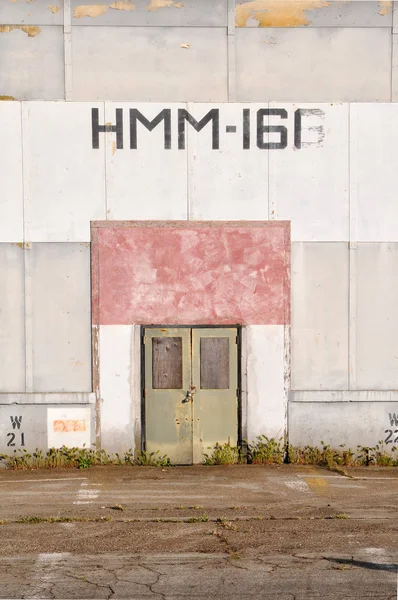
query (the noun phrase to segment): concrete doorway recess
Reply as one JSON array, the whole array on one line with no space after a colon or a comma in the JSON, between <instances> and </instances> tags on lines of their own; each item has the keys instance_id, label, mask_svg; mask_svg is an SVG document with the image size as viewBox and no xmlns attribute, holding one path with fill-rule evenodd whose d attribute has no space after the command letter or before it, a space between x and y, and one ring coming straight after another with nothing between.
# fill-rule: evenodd
<instances>
[{"instance_id":1,"label":"concrete doorway recess","mask_svg":"<svg viewBox=\"0 0 398 600\"><path fill-rule=\"evenodd\" d=\"M168 456L174 464L195 464L203 462L203 453L208 452L217 443L237 446L240 408L239 387L239 330L237 326L225 327L144 327L142 339L143 345L143 400L142 413L144 422L142 427L145 437L144 447L149 452L157 451Z\"/></svg>"}]
</instances>

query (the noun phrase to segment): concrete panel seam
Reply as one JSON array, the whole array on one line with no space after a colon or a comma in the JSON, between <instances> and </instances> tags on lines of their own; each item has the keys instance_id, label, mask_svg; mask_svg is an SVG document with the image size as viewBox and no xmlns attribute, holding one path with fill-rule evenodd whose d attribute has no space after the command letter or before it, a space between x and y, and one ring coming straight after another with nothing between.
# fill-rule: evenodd
<instances>
[{"instance_id":1,"label":"concrete panel seam","mask_svg":"<svg viewBox=\"0 0 398 600\"><path fill-rule=\"evenodd\" d=\"M241 335L241 432L242 440L248 440L248 384L247 380L248 360L248 341L247 328L242 326Z\"/></svg>"},{"instance_id":2,"label":"concrete panel seam","mask_svg":"<svg viewBox=\"0 0 398 600\"><path fill-rule=\"evenodd\" d=\"M228 17L227 40L227 49L228 71L228 101L233 103L236 99L236 60L235 37L235 0L228 0Z\"/></svg>"},{"instance_id":3,"label":"concrete panel seam","mask_svg":"<svg viewBox=\"0 0 398 600\"><path fill-rule=\"evenodd\" d=\"M189 221L191 220L191 203L194 197L194 193L195 185L194 181L195 175L195 168L194 164L195 158L191 145L190 139L192 139L188 134L186 142L186 154L187 176L187 186L186 190L187 200L187 213L186 220ZM186 109L191 115L192 107L192 103L186 103Z\"/></svg>"},{"instance_id":4,"label":"concrete panel seam","mask_svg":"<svg viewBox=\"0 0 398 600\"><path fill-rule=\"evenodd\" d=\"M284 442L287 443L288 437L288 405L291 383L291 325L284 325Z\"/></svg>"},{"instance_id":5,"label":"concrete panel seam","mask_svg":"<svg viewBox=\"0 0 398 600\"><path fill-rule=\"evenodd\" d=\"M398 33L398 4L397 0L393 0L392 17L392 34Z\"/></svg>"},{"instance_id":6,"label":"concrete panel seam","mask_svg":"<svg viewBox=\"0 0 398 600\"><path fill-rule=\"evenodd\" d=\"M348 125L349 147L348 159L349 179L350 184L348 192L349 196L349 296L348 300L349 304L348 309L349 320L348 327L348 357L349 361L348 368L348 385L349 389L356 389L357 383L357 366L356 345L357 333L356 329L357 315L357 276L356 272L358 228L358 206L357 173L354 169L354 176L351 169L352 163L352 152L355 151L355 158L357 158L357 135L352 136L352 125L351 104L349 104L348 109L349 127Z\"/></svg>"},{"instance_id":7,"label":"concrete panel seam","mask_svg":"<svg viewBox=\"0 0 398 600\"><path fill-rule=\"evenodd\" d=\"M30 157L29 148L29 105L23 102L21 108L22 132L22 166L23 188L23 241L22 250L24 254L24 318L25 340L25 388L26 392L33 392L33 326L32 303L32 294L31 261L30 244L27 240L27 225L31 223Z\"/></svg>"},{"instance_id":8,"label":"concrete panel seam","mask_svg":"<svg viewBox=\"0 0 398 600\"><path fill-rule=\"evenodd\" d=\"M72 71L73 67L72 62L72 37L71 14L71 0L64 0L63 12L64 20L63 32L64 46L64 78L65 96L65 100L69 101L73 99L73 80Z\"/></svg>"}]
</instances>

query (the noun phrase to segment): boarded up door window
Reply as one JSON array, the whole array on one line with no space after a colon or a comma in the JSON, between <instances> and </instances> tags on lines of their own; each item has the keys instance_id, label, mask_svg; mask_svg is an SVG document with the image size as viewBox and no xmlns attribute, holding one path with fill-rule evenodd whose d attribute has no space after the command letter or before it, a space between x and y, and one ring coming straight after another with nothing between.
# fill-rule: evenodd
<instances>
[{"instance_id":1,"label":"boarded up door window","mask_svg":"<svg viewBox=\"0 0 398 600\"><path fill-rule=\"evenodd\" d=\"M201 389L229 389L229 338L201 338L200 343L200 385Z\"/></svg>"},{"instance_id":2,"label":"boarded up door window","mask_svg":"<svg viewBox=\"0 0 398 600\"><path fill-rule=\"evenodd\" d=\"M152 338L152 381L153 389L182 389L182 337L159 337L157 338Z\"/></svg>"}]
</instances>

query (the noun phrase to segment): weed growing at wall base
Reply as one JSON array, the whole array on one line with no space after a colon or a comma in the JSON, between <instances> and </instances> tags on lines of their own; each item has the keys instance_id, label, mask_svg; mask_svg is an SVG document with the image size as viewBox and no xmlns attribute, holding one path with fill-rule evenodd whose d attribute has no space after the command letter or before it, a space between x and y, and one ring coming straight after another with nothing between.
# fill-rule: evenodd
<instances>
[{"instance_id":1,"label":"weed growing at wall base","mask_svg":"<svg viewBox=\"0 0 398 600\"><path fill-rule=\"evenodd\" d=\"M6 468L11 469L70 468L86 469L93 466L110 465L126 465L163 467L173 465L167 455L161 456L158 451L149 453L144 451L136 452L135 456L131 448L122 455L118 454L110 454L103 450L93 449L61 446L61 448L51 448L45 452L39 449L31 453L27 452L26 449L17 450L11 455L0 454L0 459Z\"/></svg>"}]
</instances>

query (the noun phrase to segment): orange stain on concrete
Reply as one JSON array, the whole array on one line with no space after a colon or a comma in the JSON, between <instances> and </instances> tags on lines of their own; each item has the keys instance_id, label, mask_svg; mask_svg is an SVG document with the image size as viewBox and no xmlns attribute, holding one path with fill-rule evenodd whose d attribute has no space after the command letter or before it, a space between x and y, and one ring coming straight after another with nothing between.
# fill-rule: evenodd
<instances>
[{"instance_id":1,"label":"orange stain on concrete","mask_svg":"<svg viewBox=\"0 0 398 600\"><path fill-rule=\"evenodd\" d=\"M96 4L94 5L81 5L77 6L74 10L74 17L77 18L91 17L94 18L100 16L104 14L109 10L109 6L104 4Z\"/></svg>"},{"instance_id":2,"label":"orange stain on concrete","mask_svg":"<svg viewBox=\"0 0 398 600\"><path fill-rule=\"evenodd\" d=\"M136 5L131 2L131 0L127 0L123 1L119 0L120 1L115 1L110 4L111 9L127 11L135 11L136 9Z\"/></svg>"},{"instance_id":3,"label":"orange stain on concrete","mask_svg":"<svg viewBox=\"0 0 398 600\"><path fill-rule=\"evenodd\" d=\"M315 9L329 6L331 2L324 0L253 0L253 1L237 5L235 11L236 27L247 27L249 20L257 21L259 27L294 27L312 24L306 15L306 11L311 11Z\"/></svg>"},{"instance_id":4,"label":"orange stain on concrete","mask_svg":"<svg viewBox=\"0 0 398 600\"><path fill-rule=\"evenodd\" d=\"M150 0L150 2L147 8L148 12L155 12L162 8L171 7L180 8L184 6L184 4L180 2L176 2L175 0Z\"/></svg>"},{"instance_id":5,"label":"orange stain on concrete","mask_svg":"<svg viewBox=\"0 0 398 600\"><path fill-rule=\"evenodd\" d=\"M379 14L383 16L387 16L392 8L392 0L380 0L379 3Z\"/></svg>"},{"instance_id":6,"label":"orange stain on concrete","mask_svg":"<svg viewBox=\"0 0 398 600\"><path fill-rule=\"evenodd\" d=\"M53 428L54 432L82 432L86 431L86 420L55 420L53 423Z\"/></svg>"},{"instance_id":7,"label":"orange stain on concrete","mask_svg":"<svg viewBox=\"0 0 398 600\"><path fill-rule=\"evenodd\" d=\"M29 36L27 37L34 37L40 34L42 32L41 31L40 27L36 26L20 25L0 25L0 33L6 33L10 32L14 30L20 30L24 32Z\"/></svg>"}]
</instances>

